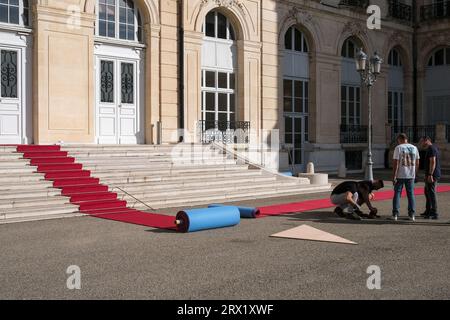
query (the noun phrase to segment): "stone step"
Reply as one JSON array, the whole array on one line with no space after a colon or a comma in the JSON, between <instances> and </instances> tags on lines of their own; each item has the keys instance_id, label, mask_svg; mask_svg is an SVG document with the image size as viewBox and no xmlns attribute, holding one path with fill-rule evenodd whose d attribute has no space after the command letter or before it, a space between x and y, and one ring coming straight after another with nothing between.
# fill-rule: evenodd
<instances>
[{"instance_id":1,"label":"stone step","mask_svg":"<svg viewBox=\"0 0 450 320\"><path fill-rule=\"evenodd\" d=\"M8 173L0 175L0 184L12 183L25 182L23 183L32 182L36 182L45 180L45 178L43 174L30 172L26 173L14 173L8 172Z\"/></svg>"},{"instance_id":2,"label":"stone step","mask_svg":"<svg viewBox=\"0 0 450 320\"><path fill-rule=\"evenodd\" d=\"M21 166L19 167L0 167L0 175L7 174L20 174L33 173L37 171L37 168L34 166Z\"/></svg>"},{"instance_id":3,"label":"stone step","mask_svg":"<svg viewBox=\"0 0 450 320\"><path fill-rule=\"evenodd\" d=\"M46 216L53 215L68 214L72 214L79 213L77 206L70 204L65 204L61 205L39 206L35 206L31 208L27 207L23 208L8 209L7 211L0 211L0 223L4 220L14 219L33 218Z\"/></svg>"},{"instance_id":4,"label":"stone step","mask_svg":"<svg viewBox=\"0 0 450 320\"><path fill-rule=\"evenodd\" d=\"M17 147L13 146L1 146L0 144L0 153L8 153L15 152L17 149Z\"/></svg>"},{"instance_id":5,"label":"stone step","mask_svg":"<svg viewBox=\"0 0 450 320\"><path fill-rule=\"evenodd\" d=\"M109 178L117 178L121 177L124 182L128 181L128 178L141 177L146 177L146 184L157 184L173 182L174 183L183 183L187 181L198 181L203 182L211 180L214 181L218 179L230 178L237 179L262 176L262 171L258 170L235 170L214 172L214 171L202 173L188 173L181 175L173 175L164 174L164 172L146 171L115 171L104 170L100 171L96 171L92 174L103 181Z\"/></svg>"},{"instance_id":6,"label":"stone step","mask_svg":"<svg viewBox=\"0 0 450 320\"><path fill-rule=\"evenodd\" d=\"M22 154L18 153L10 152L0 152L0 160L13 160L20 159L22 158Z\"/></svg>"},{"instance_id":7,"label":"stone step","mask_svg":"<svg viewBox=\"0 0 450 320\"><path fill-rule=\"evenodd\" d=\"M32 190L43 189L51 187L53 187L53 183L51 181L47 181L41 180L43 181L34 182L20 183L16 181L5 184L0 184L0 193L5 191L12 190L17 190L18 192L22 192L26 190L30 191Z\"/></svg>"},{"instance_id":8,"label":"stone step","mask_svg":"<svg viewBox=\"0 0 450 320\"><path fill-rule=\"evenodd\" d=\"M153 157L162 158L209 158L221 156L223 157L227 155L218 153L217 151L206 150L200 151L195 150L191 152L191 151L174 152L168 151L166 152L157 150L149 152L150 151L125 151L119 150L117 151L69 151L69 156L86 158L96 158L119 157L125 157L148 158L152 159Z\"/></svg>"},{"instance_id":9,"label":"stone step","mask_svg":"<svg viewBox=\"0 0 450 320\"><path fill-rule=\"evenodd\" d=\"M175 180L167 181L135 182L120 184L110 185L111 189L115 189L115 186L119 187L132 194L133 195L140 194L155 193L156 191L181 189L192 190L196 190L200 188L219 186L223 187L239 185L262 183L273 182L277 182L276 178L272 176L268 176L258 175L259 176L230 177L218 179L202 179L179 181Z\"/></svg>"},{"instance_id":10,"label":"stone step","mask_svg":"<svg viewBox=\"0 0 450 320\"><path fill-rule=\"evenodd\" d=\"M216 162L220 161L229 163L232 162L237 162L234 159L225 157L217 156L202 155L189 157L167 156L166 155L162 156L113 156L105 157L104 155L94 156L85 156L69 155L77 160L74 160L79 163L89 163L96 162L100 163L129 161L135 163L141 162L146 163L189 163L187 162L195 163L212 162Z\"/></svg>"},{"instance_id":11,"label":"stone step","mask_svg":"<svg viewBox=\"0 0 450 320\"><path fill-rule=\"evenodd\" d=\"M121 151L128 151L126 152L136 151L140 152L143 151L147 151L151 152L154 151L159 152L163 151L166 152L174 150L216 150L210 147L212 146L195 144L195 145L185 144L179 144L175 145L80 145L63 145L60 149L64 151L75 152L79 151L82 152L89 152L114 151L112 152Z\"/></svg>"},{"instance_id":12,"label":"stone step","mask_svg":"<svg viewBox=\"0 0 450 320\"><path fill-rule=\"evenodd\" d=\"M179 174L217 171L218 172L238 170L248 170L248 165L213 165L185 166L180 165L178 166L165 166L167 167L151 166L146 164L142 164L130 166L130 165L115 163L117 164L90 164L83 166L84 170L92 170L95 177L95 173L98 170L102 171L107 170L121 170L121 171L129 169L137 170L140 169L145 169L149 171L153 171L158 174L170 174L175 173Z\"/></svg>"},{"instance_id":13,"label":"stone step","mask_svg":"<svg viewBox=\"0 0 450 320\"><path fill-rule=\"evenodd\" d=\"M27 159L15 159L13 160L0 160L0 169L5 168L9 168L7 167L14 168L20 168L29 165L30 161Z\"/></svg>"},{"instance_id":14,"label":"stone step","mask_svg":"<svg viewBox=\"0 0 450 320\"><path fill-rule=\"evenodd\" d=\"M152 199L139 199L154 209L168 208L183 207L187 207L201 205L205 205L213 203L224 203L234 201L254 200L258 199L296 195L321 192L329 192L330 188L329 186L299 186L287 188L285 187L278 190L268 189L243 193L239 191L226 194L205 194L188 197L186 196L181 198L173 199L154 200ZM148 207L130 197L129 202L130 207L142 210L150 210Z\"/></svg>"},{"instance_id":15,"label":"stone step","mask_svg":"<svg viewBox=\"0 0 450 320\"><path fill-rule=\"evenodd\" d=\"M37 204L40 206L49 206L61 205L70 203L70 198L62 196L44 196L42 197L16 198L14 199L0 200L0 210L4 209L25 208L34 208Z\"/></svg>"},{"instance_id":16,"label":"stone step","mask_svg":"<svg viewBox=\"0 0 450 320\"><path fill-rule=\"evenodd\" d=\"M11 224L16 223L31 222L48 220L57 219L70 218L79 217L83 217L87 215L77 212L75 213L66 213L54 214L50 214L40 215L42 214L34 215L22 215L18 217L10 217L8 214L8 217L4 217L0 216L0 225L3 224Z\"/></svg>"},{"instance_id":17,"label":"stone step","mask_svg":"<svg viewBox=\"0 0 450 320\"><path fill-rule=\"evenodd\" d=\"M0 201L3 200L13 200L18 198L22 198L24 199L28 198L45 197L50 197L58 195L62 194L61 193L60 189L44 187L42 188L33 188L29 190L20 190L20 193L16 190L4 191L0 192Z\"/></svg>"},{"instance_id":18,"label":"stone step","mask_svg":"<svg viewBox=\"0 0 450 320\"><path fill-rule=\"evenodd\" d=\"M197 187L193 189L179 187L166 190L153 190L153 192L148 192L144 198L146 200L154 200L171 199L175 200L179 198L190 197L198 195L212 195L219 194L223 195L235 192L240 192L251 193L261 189L269 189L275 191L279 189L299 186L298 184L292 183L286 184L285 182L269 181L268 182L256 184L240 185L236 184L208 186ZM135 193L129 193L133 196L141 200L139 197L139 190ZM130 189L126 188L122 188L128 193Z\"/></svg>"},{"instance_id":19,"label":"stone step","mask_svg":"<svg viewBox=\"0 0 450 320\"><path fill-rule=\"evenodd\" d=\"M193 188L176 187L169 189L165 189L159 190L155 189L151 190L130 192L130 189L126 187L122 188L132 196L140 200L150 201L161 200L170 200L168 199L176 200L180 198L196 196L197 195L211 195L220 194L222 195L231 194L235 192L239 192L252 193L262 189L266 190L267 189L275 191L292 187L299 186L295 183L286 184L285 182L269 181L264 181L254 184L241 185L237 184L211 185L206 185L201 187ZM119 195L122 192L118 190L116 191Z\"/></svg>"}]
</instances>

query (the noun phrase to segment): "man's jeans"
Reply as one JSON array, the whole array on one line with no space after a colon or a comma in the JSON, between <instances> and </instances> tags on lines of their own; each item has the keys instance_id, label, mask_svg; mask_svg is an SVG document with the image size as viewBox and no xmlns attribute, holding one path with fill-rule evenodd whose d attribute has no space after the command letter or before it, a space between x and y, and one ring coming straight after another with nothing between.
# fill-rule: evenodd
<instances>
[{"instance_id":1,"label":"man's jeans","mask_svg":"<svg viewBox=\"0 0 450 320\"><path fill-rule=\"evenodd\" d=\"M425 182L425 186L424 190L426 199L426 213L431 216L436 216L438 215L437 210L437 202L436 187L438 182L436 178L435 178L433 183L429 183L428 181Z\"/></svg>"},{"instance_id":2,"label":"man's jeans","mask_svg":"<svg viewBox=\"0 0 450 320\"><path fill-rule=\"evenodd\" d=\"M415 216L415 207L414 184L414 179L397 179L397 180L394 186L393 210L393 216L399 216L401 194L403 189L403 185L405 186L408 200L408 214L410 217Z\"/></svg>"}]
</instances>

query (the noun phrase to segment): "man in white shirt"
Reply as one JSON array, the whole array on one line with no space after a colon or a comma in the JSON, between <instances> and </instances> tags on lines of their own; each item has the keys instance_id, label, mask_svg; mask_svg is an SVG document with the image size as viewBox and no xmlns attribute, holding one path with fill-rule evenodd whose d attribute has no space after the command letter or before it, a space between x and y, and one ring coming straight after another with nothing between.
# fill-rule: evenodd
<instances>
[{"instance_id":1,"label":"man in white shirt","mask_svg":"<svg viewBox=\"0 0 450 320\"><path fill-rule=\"evenodd\" d=\"M414 185L418 169L419 169L419 158L420 160L419 152L416 146L409 144L406 134L402 133L397 138L398 145L395 149L393 159L393 179L394 187L393 210L392 212L394 220L398 220L401 194L404 186L405 186L408 199L408 213L410 220L415 221L415 206Z\"/></svg>"}]
</instances>

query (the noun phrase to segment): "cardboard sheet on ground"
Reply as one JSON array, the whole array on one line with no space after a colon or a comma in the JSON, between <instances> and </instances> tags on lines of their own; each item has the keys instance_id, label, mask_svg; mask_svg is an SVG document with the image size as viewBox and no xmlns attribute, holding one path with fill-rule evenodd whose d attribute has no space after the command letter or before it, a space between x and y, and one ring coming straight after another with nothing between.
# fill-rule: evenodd
<instances>
[{"instance_id":1,"label":"cardboard sheet on ground","mask_svg":"<svg viewBox=\"0 0 450 320\"><path fill-rule=\"evenodd\" d=\"M283 238L305 240L316 241L337 243L357 245L357 243L318 229L312 227L307 225L304 225L291 229L275 234L271 235L271 237Z\"/></svg>"}]
</instances>

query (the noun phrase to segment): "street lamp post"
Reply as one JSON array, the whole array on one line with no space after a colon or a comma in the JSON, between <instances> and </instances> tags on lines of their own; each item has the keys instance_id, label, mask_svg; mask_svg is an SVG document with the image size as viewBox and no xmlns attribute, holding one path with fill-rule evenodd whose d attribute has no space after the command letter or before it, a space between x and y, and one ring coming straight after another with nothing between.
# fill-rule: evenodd
<instances>
[{"instance_id":1,"label":"street lamp post","mask_svg":"<svg viewBox=\"0 0 450 320\"><path fill-rule=\"evenodd\" d=\"M356 67L361 77L362 82L367 86L368 92L368 148L366 169L365 178L366 180L373 181L373 171L372 148L372 112L371 89L376 81L378 76L381 72L381 65L383 61L377 53L376 51L371 59L368 58L367 54L365 54L361 47L358 51L356 59Z\"/></svg>"}]
</instances>

